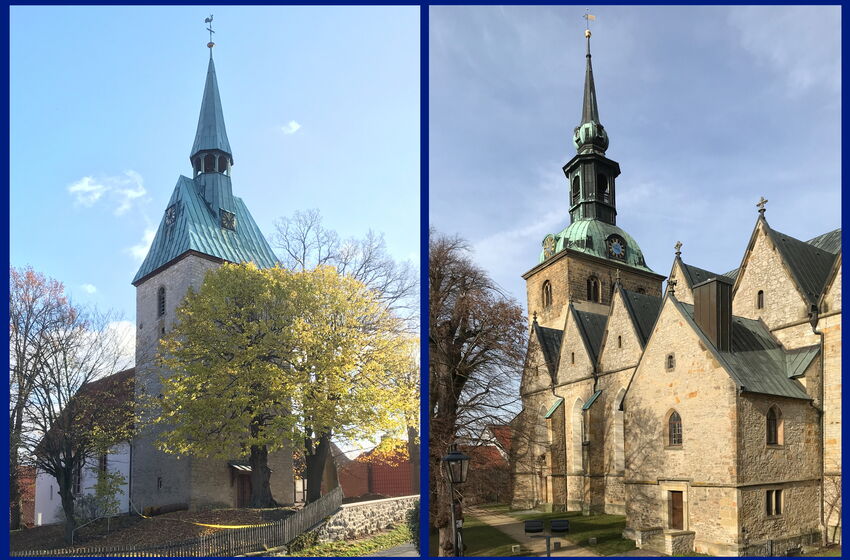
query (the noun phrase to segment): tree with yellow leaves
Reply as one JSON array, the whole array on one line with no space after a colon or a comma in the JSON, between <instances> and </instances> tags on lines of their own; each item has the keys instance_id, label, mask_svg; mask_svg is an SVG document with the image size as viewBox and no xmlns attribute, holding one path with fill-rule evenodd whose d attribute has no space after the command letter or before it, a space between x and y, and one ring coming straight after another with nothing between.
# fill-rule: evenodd
<instances>
[{"instance_id":1,"label":"tree with yellow leaves","mask_svg":"<svg viewBox=\"0 0 850 560\"><path fill-rule=\"evenodd\" d=\"M353 439L399 429L401 398L387 381L406 365L407 347L398 341L396 320L365 285L326 266L298 272L277 268L259 270L253 265L226 264L208 273L199 292L190 292L178 311L175 327L162 341L161 360L171 374L163 379L162 397L149 400L149 405L157 411L153 421L166 427L158 443L165 452L217 458L248 457L252 470L251 507L274 507L269 481L268 454L283 447L288 442L305 442L309 501L316 500L331 434Z\"/></svg>"}]
</instances>

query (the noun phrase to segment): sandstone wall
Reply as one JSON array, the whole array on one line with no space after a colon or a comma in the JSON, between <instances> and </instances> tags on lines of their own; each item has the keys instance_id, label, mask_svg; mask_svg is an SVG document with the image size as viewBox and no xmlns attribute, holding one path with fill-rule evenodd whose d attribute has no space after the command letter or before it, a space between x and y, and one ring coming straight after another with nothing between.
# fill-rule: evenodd
<instances>
[{"instance_id":1,"label":"sandstone wall","mask_svg":"<svg viewBox=\"0 0 850 560\"><path fill-rule=\"evenodd\" d=\"M408 496L348 504L343 504L338 511L329 517L327 521L319 530L318 542L326 542L359 538L391 528L405 523L408 512L414 508L420 499L419 495Z\"/></svg>"},{"instance_id":2,"label":"sandstone wall","mask_svg":"<svg viewBox=\"0 0 850 560\"><path fill-rule=\"evenodd\" d=\"M745 262L743 270L739 274L733 301L733 314L754 319L762 318L771 329L807 318L809 310L785 266L778 250L771 242L761 222L758 222L755 243ZM757 310L756 303L758 290L764 291L764 308Z\"/></svg>"}]
</instances>

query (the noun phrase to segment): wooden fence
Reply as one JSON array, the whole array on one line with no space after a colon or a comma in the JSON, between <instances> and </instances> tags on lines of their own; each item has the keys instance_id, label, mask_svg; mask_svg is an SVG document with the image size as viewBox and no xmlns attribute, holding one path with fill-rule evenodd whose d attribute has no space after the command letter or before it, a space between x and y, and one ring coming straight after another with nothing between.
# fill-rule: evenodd
<instances>
[{"instance_id":1,"label":"wooden fence","mask_svg":"<svg viewBox=\"0 0 850 560\"><path fill-rule=\"evenodd\" d=\"M342 488L338 487L292 515L280 521L238 529L221 530L215 533L184 541L153 546L141 547L130 546L120 547L90 547L11 552L11 556L31 557L68 556L118 556L141 557L168 556L233 556L286 545L298 536L314 527L339 509L343 498Z\"/></svg>"}]
</instances>

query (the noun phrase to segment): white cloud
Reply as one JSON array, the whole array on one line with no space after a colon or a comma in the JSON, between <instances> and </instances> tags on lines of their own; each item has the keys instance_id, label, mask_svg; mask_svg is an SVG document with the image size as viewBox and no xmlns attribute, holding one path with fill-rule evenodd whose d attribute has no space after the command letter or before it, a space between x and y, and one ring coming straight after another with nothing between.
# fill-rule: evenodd
<instances>
[{"instance_id":1,"label":"white cloud","mask_svg":"<svg viewBox=\"0 0 850 560\"><path fill-rule=\"evenodd\" d=\"M75 199L75 203L81 206L90 207L102 199L108 200L115 205L114 214L118 216L123 214L132 208L135 203L147 194L141 175L133 170L128 170L121 176L112 176L96 178L89 176L83 177L69 186L68 191Z\"/></svg>"},{"instance_id":2,"label":"white cloud","mask_svg":"<svg viewBox=\"0 0 850 560\"><path fill-rule=\"evenodd\" d=\"M297 121L291 120L285 125L280 127L283 133L289 135L293 134L299 130L301 126Z\"/></svg>"},{"instance_id":3,"label":"white cloud","mask_svg":"<svg viewBox=\"0 0 850 560\"><path fill-rule=\"evenodd\" d=\"M68 191L75 199L75 203L82 206L89 207L98 201L104 193L108 191L109 187L97 182L91 176L86 176L68 186Z\"/></svg>"},{"instance_id":4,"label":"white cloud","mask_svg":"<svg viewBox=\"0 0 850 560\"><path fill-rule=\"evenodd\" d=\"M125 249L129 253L137 260L141 261L146 257L156 233L156 228L146 228L141 241L137 244Z\"/></svg>"},{"instance_id":5,"label":"white cloud","mask_svg":"<svg viewBox=\"0 0 850 560\"><path fill-rule=\"evenodd\" d=\"M135 362L135 330L133 322L122 320L120 321L114 321L108 324L107 328L114 336L120 358L119 360L120 370L130 366Z\"/></svg>"},{"instance_id":6,"label":"white cloud","mask_svg":"<svg viewBox=\"0 0 850 560\"><path fill-rule=\"evenodd\" d=\"M88 294L92 294L96 293L97 289L93 284L86 283L86 284L81 285L82 290Z\"/></svg>"}]
</instances>

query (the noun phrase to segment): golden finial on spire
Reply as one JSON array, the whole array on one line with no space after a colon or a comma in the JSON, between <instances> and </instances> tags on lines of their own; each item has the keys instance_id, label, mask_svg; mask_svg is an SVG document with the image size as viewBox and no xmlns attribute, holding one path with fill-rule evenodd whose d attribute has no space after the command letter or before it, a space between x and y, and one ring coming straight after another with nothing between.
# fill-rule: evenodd
<instances>
[{"instance_id":1,"label":"golden finial on spire","mask_svg":"<svg viewBox=\"0 0 850 560\"><path fill-rule=\"evenodd\" d=\"M209 32L209 41L207 47L211 49L216 45L212 40L212 35L215 33L212 29L213 14L209 14L211 15L203 21L210 25L206 28Z\"/></svg>"}]
</instances>

